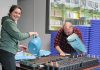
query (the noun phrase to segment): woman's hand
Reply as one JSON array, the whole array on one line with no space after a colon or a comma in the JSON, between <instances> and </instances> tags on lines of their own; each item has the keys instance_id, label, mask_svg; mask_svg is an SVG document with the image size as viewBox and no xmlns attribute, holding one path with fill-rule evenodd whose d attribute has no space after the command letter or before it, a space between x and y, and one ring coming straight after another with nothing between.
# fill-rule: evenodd
<instances>
[{"instance_id":1,"label":"woman's hand","mask_svg":"<svg viewBox=\"0 0 100 70\"><path fill-rule=\"evenodd\" d=\"M30 36L34 36L32 35L38 36L38 33L36 32L29 32Z\"/></svg>"},{"instance_id":2,"label":"woman's hand","mask_svg":"<svg viewBox=\"0 0 100 70\"><path fill-rule=\"evenodd\" d=\"M20 51L27 52L27 46L23 45L19 45L19 47Z\"/></svg>"}]
</instances>

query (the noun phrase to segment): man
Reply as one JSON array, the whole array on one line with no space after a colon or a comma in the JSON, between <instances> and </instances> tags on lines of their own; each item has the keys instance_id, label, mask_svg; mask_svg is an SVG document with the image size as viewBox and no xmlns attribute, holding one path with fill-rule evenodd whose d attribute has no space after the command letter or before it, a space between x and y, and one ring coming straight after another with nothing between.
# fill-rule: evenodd
<instances>
[{"instance_id":1,"label":"man","mask_svg":"<svg viewBox=\"0 0 100 70\"><path fill-rule=\"evenodd\" d=\"M59 30L55 39L54 46L57 50L61 56L65 56L67 52L67 55L69 55L76 52L71 46L72 45L68 44L68 41L66 39L68 36L74 33L78 35L81 40L82 40L82 34L81 33L77 28L73 27L72 23L70 22L65 22L65 23L61 29Z\"/></svg>"}]
</instances>

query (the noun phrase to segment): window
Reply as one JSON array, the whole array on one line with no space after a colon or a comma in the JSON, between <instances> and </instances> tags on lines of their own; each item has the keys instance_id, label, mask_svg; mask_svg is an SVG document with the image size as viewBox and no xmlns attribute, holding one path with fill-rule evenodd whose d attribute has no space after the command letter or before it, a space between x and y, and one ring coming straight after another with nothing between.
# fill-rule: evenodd
<instances>
[{"instance_id":1,"label":"window","mask_svg":"<svg viewBox=\"0 0 100 70\"><path fill-rule=\"evenodd\" d=\"M93 0L91 0L91 3L90 0L73 0L75 1L71 0L46 0L46 33L51 33L49 32L55 31L62 27L62 26L65 21L69 21L73 23L75 25L90 25L90 20L95 19L100 19L100 9L99 5L100 7L99 3ZM89 5L91 4L92 6Z\"/></svg>"}]
</instances>

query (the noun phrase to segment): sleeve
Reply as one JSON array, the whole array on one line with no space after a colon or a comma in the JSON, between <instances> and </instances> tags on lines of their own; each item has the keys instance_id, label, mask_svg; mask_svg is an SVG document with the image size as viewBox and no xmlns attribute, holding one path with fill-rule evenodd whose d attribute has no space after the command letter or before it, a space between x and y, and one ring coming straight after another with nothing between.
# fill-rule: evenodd
<instances>
[{"instance_id":1,"label":"sleeve","mask_svg":"<svg viewBox=\"0 0 100 70\"><path fill-rule=\"evenodd\" d=\"M23 33L18 29L17 24L12 21L5 21L3 24L3 28L6 30L9 35L12 35L10 36L17 40L23 40L28 38L29 37L29 33Z\"/></svg>"},{"instance_id":2,"label":"sleeve","mask_svg":"<svg viewBox=\"0 0 100 70\"><path fill-rule=\"evenodd\" d=\"M62 29L60 29L57 34L54 42L54 47L61 45L60 44L61 39Z\"/></svg>"}]
</instances>

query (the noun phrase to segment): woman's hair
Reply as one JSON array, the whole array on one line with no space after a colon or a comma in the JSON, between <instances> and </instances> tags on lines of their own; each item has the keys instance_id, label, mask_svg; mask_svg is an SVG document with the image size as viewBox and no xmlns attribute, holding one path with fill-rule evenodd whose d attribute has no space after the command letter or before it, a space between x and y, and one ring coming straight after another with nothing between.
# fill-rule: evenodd
<instances>
[{"instance_id":1,"label":"woman's hair","mask_svg":"<svg viewBox=\"0 0 100 70\"><path fill-rule=\"evenodd\" d=\"M8 16L9 14L9 17L11 13L17 8L21 10L22 11L21 7L20 7L17 5L12 5L10 9L9 10Z\"/></svg>"}]
</instances>

